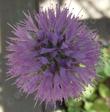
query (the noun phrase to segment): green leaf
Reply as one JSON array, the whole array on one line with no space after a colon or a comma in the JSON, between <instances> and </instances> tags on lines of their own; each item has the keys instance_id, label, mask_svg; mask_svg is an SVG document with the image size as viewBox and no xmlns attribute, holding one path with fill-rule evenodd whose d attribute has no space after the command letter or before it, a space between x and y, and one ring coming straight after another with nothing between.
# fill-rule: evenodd
<instances>
[{"instance_id":1,"label":"green leaf","mask_svg":"<svg viewBox=\"0 0 110 112\"><path fill-rule=\"evenodd\" d=\"M68 108L68 112L81 112L80 109L80 108L73 107L75 108L72 107L70 108Z\"/></svg>"},{"instance_id":2,"label":"green leaf","mask_svg":"<svg viewBox=\"0 0 110 112\"><path fill-rule=\"evenodd\" d=\"M83 103L82 102L75 99L69 98L69 99L65 101L67 102L65 102L68 107L72 107L75 106L73 107L79 106Z\"/></svg>"},{"instance_id":3,"label":"green leaf","mask_svg":"<svg viewBox=\"0 0 110 112\"><path fill-rule=\"evenodd\" d=\"M110 49L108 48L102 48L101 51L102 55L101 53L100 59L96 68L97 72L100 76L103 76L103 78L108 78L106 77L110 76Z\"/></svg>"},{"instance_id":4,"label":"green leaf","mask_svg":"<svg viewBox=\"0 0 110 112\"><path fill-rule=\"evenodd\" d=\"M84 98L90 98L93 93L94 93L95 89L95 88L90 85L88 85L85 89L85 91L83 93Z\"/></svg>"},{"instance_id":5,"label":"green leaf","mask_svg":"<svg viewBox=\"0 0 110 112\"><path fill-rule=\"evenodd\" d=\"M104 73L108 76L110 76L110 60L107 62L105 62Z\"/></svg>"},{"instance_id":6,"label":"green leaf","mask_svg":"<svg viewBox=\"0 0 110 112\"><path fill-rule=\"evenodd\" d=\"M91 109L93 105L93 103L91 102L86 101L84 107L87 111L91 110Z\"/></svg>"},{"instance_id":7,"label":"green leaf","mask_svg":"<svg viewBox=\"0 0 110 112\"><path fill-rule=\"evenodd\" d=\"M110 90L106 85L102 84L100 84L99 87L99 93L101 97L105 98L110 96Z\"/></svg>"},{"instance_id":8,"label":"green leaf","mask_svg":"<svg viewBox=\"0 0 110 112\"><path fill-rule=\"evenodd\" d=\"M110 109L106 104L104 99L97 99L94 103L94 104L91 109L91 110L95 110L97 112L110 112Z\"/></svg>"}]
</instances>

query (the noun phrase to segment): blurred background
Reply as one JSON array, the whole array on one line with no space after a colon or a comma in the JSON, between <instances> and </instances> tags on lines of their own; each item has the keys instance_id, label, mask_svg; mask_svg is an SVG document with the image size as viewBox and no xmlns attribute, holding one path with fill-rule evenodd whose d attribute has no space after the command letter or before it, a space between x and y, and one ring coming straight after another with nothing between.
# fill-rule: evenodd
<instances>
[{"instance_id":1,"label":"blurred background","mask_svg":"<svg viewBox=\"0 0 110 112\"><path fill-rule=\"evenodd\" d=\"M19 93L15 86L12 85L13 80L7 81L6 80L6 68L5 64L6 60L5 61L4 57L6 53L5 50L6 42L7 38L11 35L10 31L10 27L6 23L14 24L24 17L22 11L32 10L36 9L38 12L40 8L41 8L54 7L56 3L60 3L61 7L65 7L65 2L67 7L69 7L70 11L77 16L80 16L81 21L84 21L90 28L95 30L98 32L98 36L97 36L101 45L101 55L97 69L98 79L95 87L91 87L89 86L81 99L82 100L77 101L77 100L70 99L61 105L58 103L57 107L56 112L110 112L110 0L0 0L0 112L53 112L53 106L52 104L48 105L46 109L45 108L45 104L40 105L36 105L35 109L34 106L33 96L29 96L27 99L24 94Z\"/></svg>"}]
</instances>

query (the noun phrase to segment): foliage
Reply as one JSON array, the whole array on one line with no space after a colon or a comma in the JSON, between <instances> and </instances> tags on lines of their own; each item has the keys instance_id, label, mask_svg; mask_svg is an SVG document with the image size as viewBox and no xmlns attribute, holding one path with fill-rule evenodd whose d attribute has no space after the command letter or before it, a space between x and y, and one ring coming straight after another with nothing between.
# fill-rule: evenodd
<instances>
[{"instance_id":1,"label":"foliage","mask_svg":"<svg viewBox=\"0 0 110 112\"><path fill-rule=\"evenodd\" d=\"M102 48L101 51L101 56L97 69L97 73L105 78L110 77L110 46L107 48Z\"/></svg>"}]
</instances>

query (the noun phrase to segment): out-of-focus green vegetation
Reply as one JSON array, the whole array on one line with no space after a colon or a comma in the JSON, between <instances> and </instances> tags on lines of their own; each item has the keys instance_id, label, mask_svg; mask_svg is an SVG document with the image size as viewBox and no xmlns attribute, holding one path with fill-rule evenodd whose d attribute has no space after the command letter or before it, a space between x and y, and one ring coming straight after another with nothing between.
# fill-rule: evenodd
<instances>
[{"instance_id":1,"label":"out-of-focus green vegetation","mask_svg":"<svg viewBox=\"0 0 110 112\"><path fill-rule=\"evenodd\" d=\"M67 102L66 100L66 105L68 110L66 111L71 112L110 112L110 46L106 47L103 47L101 50L101 57L99 61L99 63L97 69L97 73L99 78L98 78L96 82L98 82L95 87L89 86L88 86L83 94L82 98L80 98L82 99L78 101L71 99L70 98Z\"/></svg>"}]
</instances>

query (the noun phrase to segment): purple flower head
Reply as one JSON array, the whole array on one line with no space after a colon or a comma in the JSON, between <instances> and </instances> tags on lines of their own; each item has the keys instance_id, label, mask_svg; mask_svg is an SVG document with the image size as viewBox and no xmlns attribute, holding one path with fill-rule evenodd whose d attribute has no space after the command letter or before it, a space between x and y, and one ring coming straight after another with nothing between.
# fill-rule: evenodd
<instances>
[{"instance_id":1,"label":"purple flower head","mask_svg":"<svg viewBox=\"0 0 110 112\"><path fill-rule=\"evenodd\" d=\"M10 40L9 44L7 48L10 53L7 55L8 59L9 71L11 78L15 78L16 80L15 82L18 88L29 95L34 93L35 97L35 100L40 99L41 101L52 102L56 102L57 100L61 101L70 97L76 98L80 96L84 89L87 85L92 84L92 81L96 76L95 66L98 60L99 52L99 44L95 41L96 33L88 29L86 25L79 21L79 18L72 15L67 8L62 9L57 5L55 10L49 9L46 11L40 11L39 13L27 14L25 12L25 19L14 26L12 32L14 36Z\"/></svg>"}]
</instances>

